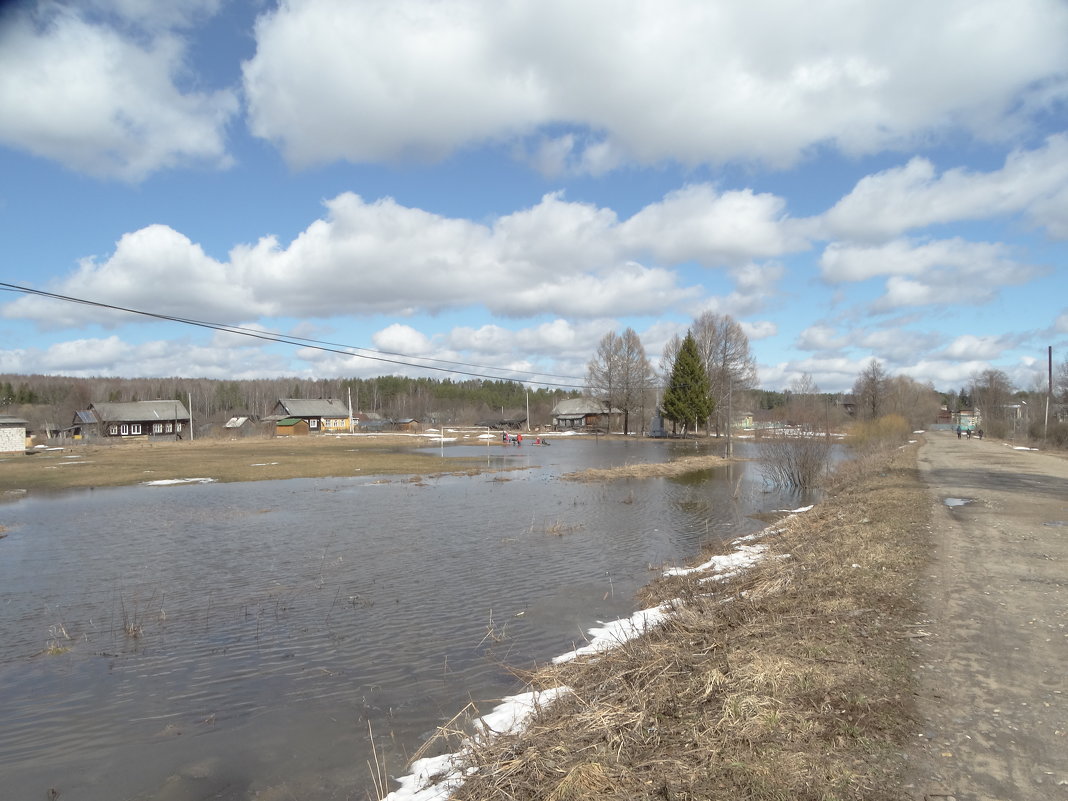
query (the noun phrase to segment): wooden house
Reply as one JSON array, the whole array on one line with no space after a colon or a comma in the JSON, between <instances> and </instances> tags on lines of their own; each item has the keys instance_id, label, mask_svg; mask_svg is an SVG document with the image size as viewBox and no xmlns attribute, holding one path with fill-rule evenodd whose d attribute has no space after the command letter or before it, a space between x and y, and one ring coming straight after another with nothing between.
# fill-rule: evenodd
<instances>
[{"instance_id":1,"label":"wooden house","mask_svg":"<svg viewBox=\"0 0 1068 801\"><path fill-rule=\"evenodd\" d=\"M350 418L348 405L337 399L279 399L272 413L281 419L290 418L302 419L307 423L310 433L346 433L350 431Z\"/></svg>"},{"instance_id":2,"label":"wooden house","mask_svg":"<svg viewBox=\"0 0 1068 801\"><path fill-rule=\"evenodd\" d=\"M574 398L560 401L552 411L553 429L559 431L568 430L591 431L597 430L608 431L613 422L618 422L619 410L610 409L601 401L590 398Z\"/></svg>"},{"instance_id":3,"label":"wooden house","mask_svg":"<svg viewBox=\"0 0 1068 801\"><path fill-rule=\"evenodd\" d=\"M98 435L105 438L152 438L181 439L189 434L190 416L183 403L177 400L155 400L149 401L93 403L87 410L75 412L73 430L75 436L89 436Z\"/></svg>"}]
</instances>

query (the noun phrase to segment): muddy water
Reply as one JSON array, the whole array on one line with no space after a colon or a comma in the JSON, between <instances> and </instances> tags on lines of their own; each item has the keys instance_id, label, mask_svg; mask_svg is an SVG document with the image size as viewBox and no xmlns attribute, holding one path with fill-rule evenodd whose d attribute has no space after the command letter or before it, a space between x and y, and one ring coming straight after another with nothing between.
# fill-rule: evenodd
<instances>
[{"instance_id":1,"label":"muddy water","mask_svg":"<svg viewBox=\"0 0 1068 801\"><path fill-rule=\"evenodd\" d=\"M732 538L761 527L750 514L803 502L804 498L765 493L756 471L741 463L678 480L658 479L592 485L561 481L559 474L584 467L663 460L694 453L694 445L562 440L548 448L454 447L445 456L478 454L490 465L529 468L516 472L381 483L371 479L312 480L112 489L27 498L0 506L0 522L9 529L0 546L0 781L4 799L43 798L53 788L70 799L365 799L371 794L369 726L389 773L402 774L405 760L437 725L472 700L484 711L520 686L502 664L528 666L574 647L595 622L631 613L633 591L653 576L649 567L684 560L707 541Z\"/></svg>"}]
</instances>

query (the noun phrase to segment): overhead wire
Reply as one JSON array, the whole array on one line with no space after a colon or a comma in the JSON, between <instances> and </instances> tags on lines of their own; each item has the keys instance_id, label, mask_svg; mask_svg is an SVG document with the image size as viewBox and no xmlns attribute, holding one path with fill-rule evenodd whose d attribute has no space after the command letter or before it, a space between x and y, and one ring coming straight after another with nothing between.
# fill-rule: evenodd
<instances>
[{"instance_id":1,"label":"overhead wire","mask_svg":"<svg viewBox=\"0 0 1068 801\"><path fill-rule=\"evenodd\" d=\"M41 297L209 329L281 344L285 344L408 367L423 369L489 380L507 380L544 386L572 389L585 387L584 380L576 377L539 372L517 370L428 357L421 357L387 351L383 351L233 325L200 320L138 309L55 293L0 281L0 290ZM568 383L544 380L546 378L561 379L578 383ZM502 372L508 375L491 375L491 371ZM464 370L459 367L469 367L473 370Z\"/></svg>"}]
</instances>

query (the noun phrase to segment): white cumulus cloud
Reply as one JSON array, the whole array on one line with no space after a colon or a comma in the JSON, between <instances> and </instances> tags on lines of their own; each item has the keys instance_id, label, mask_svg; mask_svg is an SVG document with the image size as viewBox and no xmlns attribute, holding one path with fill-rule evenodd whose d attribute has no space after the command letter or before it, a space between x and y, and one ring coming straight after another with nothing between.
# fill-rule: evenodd
<instances>
[{"instance_id":1,"label":"white cumulus cloud","mask_svg":"<svg viewBox=\"0 0 1068 801\"><path fill-rule=\"evenodd\" d=\"M220 168L230 164L225 141L226 127L239 109L233 90L197 91L182 88L187 69L185 40L165 30L140 37L122 33L118 29L85 19L69 7L54 4L42 6L41 19L26 11L10 12L0 25L0 143L58 162L74 170L101 177L138 181L158 170L198 163Z\"/></svg>"},{"instance_id":2,"label":"white cumulus cloud","mask_svg":"<svg viewBox=\"0 0 1068 801\"><path fill-rule=\"evenodd\" d=\"M243 67L251 131L277 144L292 164L434 159L475 144L533 141L521 149L541 170L585 169L595 173L631 160L649 165L668 160L691 164L749 160L785 166L814 146L830 145L857 154L898 147L941 133L962 130L979 139L1005 140L1020 131L1032 114L1066 97L1068 7L1055 0L905 0L891 5L818 0L800 6L765 0L742 3L666 0L655 5L637 0L517 0L503 4L472 0L305 0L265 12L255 25L256 53Z\"/></svg>"}]
</instances>

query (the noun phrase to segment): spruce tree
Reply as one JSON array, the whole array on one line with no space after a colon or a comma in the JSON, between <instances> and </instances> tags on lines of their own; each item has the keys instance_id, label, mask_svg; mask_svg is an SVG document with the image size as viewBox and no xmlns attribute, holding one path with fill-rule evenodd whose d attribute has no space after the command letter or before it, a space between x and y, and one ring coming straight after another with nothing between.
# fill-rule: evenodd
<instances>
[{"instance_id":1,"label":"spruce tree","mask_svg":"<svg viewBox=\"0 0 1068 801\"><path fill-rule=\"evenodd\" d=\"M707 375L692 334L688 331L673 364L670 380L662 401L662 411L665 418L683 426L684 434L689 425L708 418L712 413L714 405L709 393Z\"/></svg>"}]
</instances>

